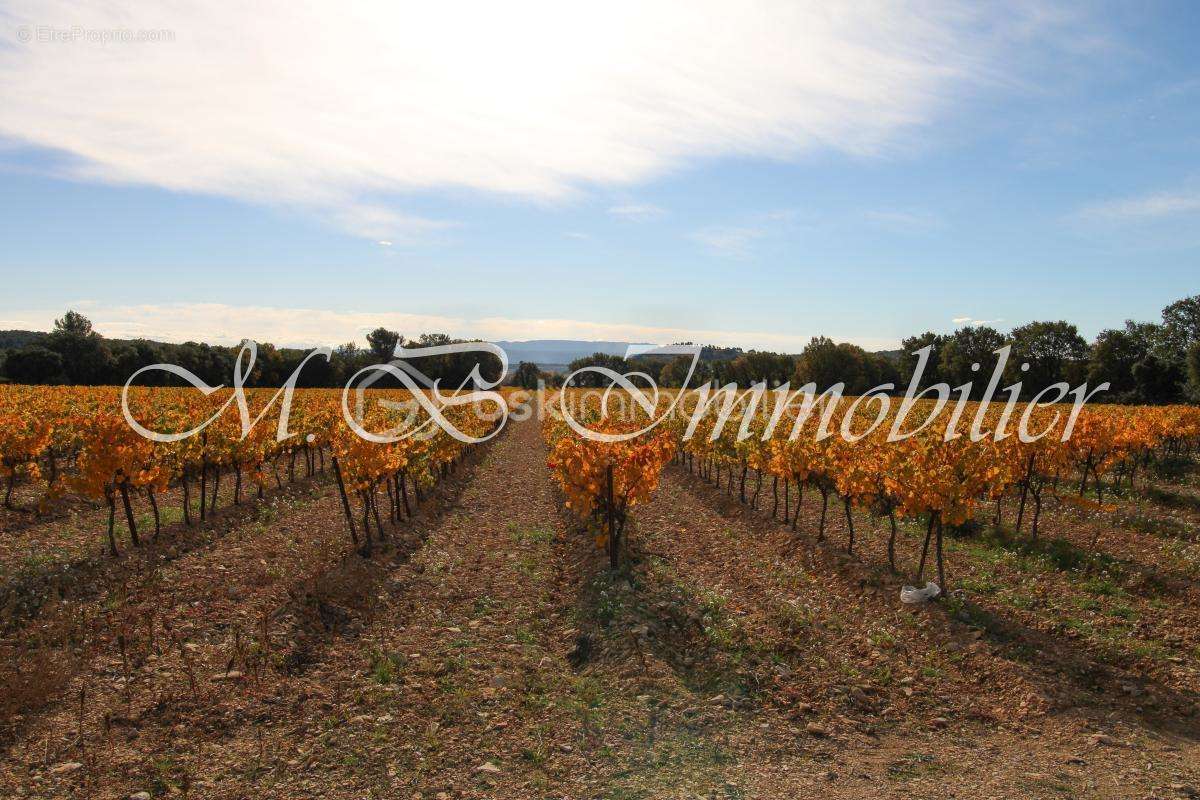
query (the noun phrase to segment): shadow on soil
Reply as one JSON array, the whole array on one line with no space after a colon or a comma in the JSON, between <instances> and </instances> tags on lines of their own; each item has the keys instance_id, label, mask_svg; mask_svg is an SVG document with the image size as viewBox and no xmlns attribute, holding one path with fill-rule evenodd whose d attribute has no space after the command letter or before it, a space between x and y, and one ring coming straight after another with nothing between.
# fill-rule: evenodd
<instances>
[{"instance_id":1,"label":"shadow on soil","mask_svg":"<svg viewBox=\"0 0 1200 800\"><path fill-rule=\"evenodd\" d=\"M949 635L950 628L965 623L980 630L985 639L997 647L996 656L1023 665L1035 684L1040 684L1046 696L1053 696L1064 678L1089 705L1115 711L1149 729L1200 741L1200 692L1180 691L1130 669L1135 665L1114 660L1111 653L1098 653L1067 637L1042 632L967 600L954 597L931 606L929 620L939 619ZM1191 579L1182 575L1164 574L1131 561L1084 550L1061 539L1044 539L1032 545L1014 538L1010 533L987 526L987 546L1026 553L1047 560L1060 570L1092 565L1100 573L1119 571L1135 587L1150 595L1187 593ZM685 480L687 489L718 516L741 515L750 528L767 538L786 526L781 521L771 519L769 511L755 511L740 503L736 495L728 495L681 469L675 473ZM892 583L897 591L903 581L888 572L886 565L859 560L857 570L839 570L831 566L844 556L833 553L833 540L845 534L844 524L828 531L824 543L806 539L802 545L813 549L828 568L824 579L842 581L848 589L857 590L881 580Z\"/></svg>"}]
</instances>

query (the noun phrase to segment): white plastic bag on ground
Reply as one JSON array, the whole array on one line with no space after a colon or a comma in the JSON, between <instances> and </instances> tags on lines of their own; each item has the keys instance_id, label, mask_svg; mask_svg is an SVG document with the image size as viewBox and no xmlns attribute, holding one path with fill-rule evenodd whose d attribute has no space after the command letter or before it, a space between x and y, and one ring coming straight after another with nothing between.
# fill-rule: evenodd
<instances>
[{"instance_id":1,"label":"white plastic bag on ground","mask_svg":"<svg viewBox=\"0 0 1200 800\"><path fill-rule=\"evenodd\" d=\"M901 589L900 596L901 602L907 604L917 604L926 602L937 597L941 592L940 587L932 581L926 584L924 588L919 589L910 585L906 585Z\"/></svg>"}]
</instances>

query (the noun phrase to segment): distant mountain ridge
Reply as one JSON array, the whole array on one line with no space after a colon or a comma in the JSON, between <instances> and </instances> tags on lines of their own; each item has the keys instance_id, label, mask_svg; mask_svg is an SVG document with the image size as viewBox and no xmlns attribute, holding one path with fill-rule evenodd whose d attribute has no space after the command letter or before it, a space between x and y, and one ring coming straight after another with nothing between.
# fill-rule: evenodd
<instances>
[{"instance_id":1,"label":"distant mountain ridge","mask_svg":"<svg viewBox=\"0 0 1200 800\"><path fill-rule=\"evenodd\" d=\"M542 363L567 364L576 359L600 352L613 355L624 356L631 345L654 345L650 343L637 343L613 341L595 341L546 339L521 341L498 341L494 343L504 348L513 364L523 361ZM48 336L46 332L23 330L0 330L0 349L15 349L43 343ZM104 337L110 342L134 341L125 339ZM156 344L164 343L150 340ZM281 349L298 349L289 347Z\"/></svg>"},{"instance_id":2,"label":"distant mountain ridge","mask_svg":"<svg viewBox=\"0 0 1200 800\"><path fill-rule=\"evenodd\" d=\"M522 361L532 362L541 369L553 372L565 372L570 362L598 353L624 357L631 346L642 347L646 346L653 347L655 343L599 340L539 339L535 340L510 340L493 342L507 351L511 371ZM45 332L21 330L0 330L0 351L20 349L30 345L42 344L49 335ZM741 354L742 350L738 348L706 348L703 358L707 361L713 360L720 361L730 360ZM881 355L894 359L898 358L900 351L881 351ZM117 339L107 339L111 342L130 342L135 340ZM281 348L289 350L297 348Z\"/></svg>"},{"instance_id":3,"label":"distant mountain ridge","mask_svg":"<svg viewBox=\"0 0 1200 800\"><path fill-rule=\"evenodd\" d=\"M0 350L9 349L19 349L34 344L41 344L49 334L41 332L22 330L0 330Z\"/></svg>"},{"instance_id":4,"label":"distant mountain ridge","mask_svg":"<svg viewBox=\"0 0 1200 800\"><path fill-rule=\"evenodd\" d=\"M542 340L512 341L498 341L494 343L504 349L512 367L522 361L529 361L544 369L560 368L575 360L598 352L610 355L624 356L631 344L652 344L611 341L595 341L546 339Z\"/></svg>"},{"instance_id":5,"label":"distant mountain ridge","mask_svg":"<svg viewBox=\"0 0 1200 800\"><path fill-rule=\"evenodd\" d=\"M564 372L572 361L600 352L624 357L631 345L643 345L654 346L653 343L637 343L614 341L595 341L547 339L520 341L501 341L493 342L507 351L511 371L522 361L532 362L541 369L553 372ZM49 334L45 332L22 330L0 330L0 352L7 350L18 350L28 346L44 344ZM106 337L107 341L114 343L130 342L135 340L111 339ZM309 348L294 348L286 347L281 350L306 350ZM154 340L148 340L155 344L165 344Z\"/></svg>"}]
</instances>

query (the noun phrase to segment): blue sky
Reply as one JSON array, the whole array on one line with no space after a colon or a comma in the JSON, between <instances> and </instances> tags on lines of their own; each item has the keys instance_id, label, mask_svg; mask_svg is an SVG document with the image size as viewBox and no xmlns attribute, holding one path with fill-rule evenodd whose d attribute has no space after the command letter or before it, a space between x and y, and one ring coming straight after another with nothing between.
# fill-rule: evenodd
<instances>
[{"instance_id":1,"label":"blue sky","mask_svg":"<svg viewBox=\"0 0 1200 800\"><path fill-rule=\"evenodd\" d=\"M689 339L793 351L817 333L882 349L915 332L987 321L1003 330L1033 319L1069 319L1088 337L1127 318L1154 319L1165 304L1200 290L1200 6L1193 3L962 6L948 3L858 5L833 19L818 4L696 4L686 19L675 6L531 6L474 27L436 13L359 6L296 18L286 5L267 4L236 24L186 3L150 14L137 4L0 4L0 272L0 327L44 327L67 307L79 307L107 334L231 341L246 337L292 344L346 341L381 322L410 334L431 330L493 338ZM71 30L166 30L168 41L128 42L53 39Z\"/></svg>"}]
</instances>

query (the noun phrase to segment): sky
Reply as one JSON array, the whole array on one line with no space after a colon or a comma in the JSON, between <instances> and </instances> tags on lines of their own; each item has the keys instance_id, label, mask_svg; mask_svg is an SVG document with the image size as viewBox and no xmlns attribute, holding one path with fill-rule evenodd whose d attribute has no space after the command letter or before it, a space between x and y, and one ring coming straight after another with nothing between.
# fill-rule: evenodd
<instances>
[{"instance_id":1,"label":"sky","mask_svg":"<svg viewBox=\"0 0 1200 800\"><path fill-rule=\"evenodd\" d=\"M988 323L1003 330L1037 319L1068 319L1088 338L1129 318L1154 321L1165 304L1200 291L1200 8L1193 2L1106 3L806 2L406 3L258 2L232 11L217 4L0 0L0 328L46 329L69 307L85 312L104 335L232 343L246 337L288 345L340 344L382 324L410 336L429 331L496 340L557 338L710 343L798 352L814 334L884 350L921 331Z\"/></svg>"}]
</instances>

